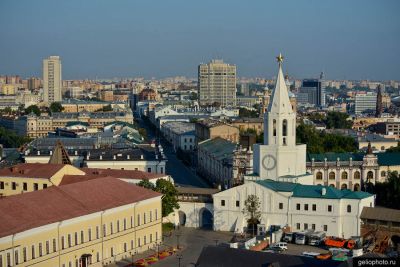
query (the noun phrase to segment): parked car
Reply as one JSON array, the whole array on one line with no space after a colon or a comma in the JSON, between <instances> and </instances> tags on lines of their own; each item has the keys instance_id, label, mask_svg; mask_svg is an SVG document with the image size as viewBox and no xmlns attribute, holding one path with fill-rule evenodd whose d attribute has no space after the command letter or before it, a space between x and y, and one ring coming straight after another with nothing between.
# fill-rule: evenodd
<instances>
[{"instance_id":1,"label":"parked car","mask_svg":"<svg viewBox=\"0 0 400 267\"><path fill-rule=\"evenodd\" d=\"M279 247L271 247L267 249L262 251L262 252L277 253L281 253L285 250Z\"/></svg>"},{"instance_id":2,"label":"parked car","mask_svg":"<svg viewBox=\"0 0 400 267\"><path fill-rule=\"evenodd\" d=\"M287 250L288 249L287 247L287 243L285 242L280 242L272 244L271 244L270 248L279 248L283 250Z\"/></svg>"}]
</instances>

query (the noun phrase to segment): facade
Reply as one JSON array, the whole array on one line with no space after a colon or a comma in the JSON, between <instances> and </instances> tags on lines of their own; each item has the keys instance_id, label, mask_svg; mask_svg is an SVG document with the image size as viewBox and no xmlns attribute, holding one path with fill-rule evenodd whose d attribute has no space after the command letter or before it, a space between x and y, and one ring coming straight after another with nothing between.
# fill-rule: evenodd
<instances>
[{"instance_id":1,"label":"facade","mask_svg":"<svg viewBox=\"0 0 400 267\"><path fill-rule=\"evenodd\" d=\"M360 93L356 94L355 99L355 114L358 115L366 111L372 111L374 114L376 109L377 96L375 93L369 92L367 93Z\"/></svg>"},{"instance_id":2,"label":"facade","mask_svg":"<svg viewBox=\"0 0 400 267\"><path fill-rule=\"evenodd\" d=\"M250 130L254 131L258 134L260 134L263 132L264 128L264 119L262 118L241 118L237 119L231 119L229 122L229 124L235 127L239 128L239 131L242 132Z\"/></svg>"},{"instance_id":3,"label":"facade","mask_svg":"<svg viewBox=\"0 0 400 267\"><path fill-rule=\"evenodd\" d=\"M32 113L26 116L18 118L19 121L18 124L22 124L24 126L20 134L29 136L30 137L40 137L47 136L49 131L54 131L58 128L65 128L67 124L73 122L71 121L76 121L84 123L88 123L90 127L102 128L107 124L112 122L119 121L129 123L133 123L133 115L130 109L126 109L126 111L100 112L92 113L84 111L81 112L67 113L62 112L58 113L54 113L50 116L43 115L37 116Z\"/></svg>"},{"instance_id":4,"label":"facade","mask_svg":"<svg viewBox=\"0 0 400 267\"><path fill-rule=\"evenodd\" d=\"M232 106L236 106L236 66L225 63L221 60L213 60L207 64L200 64L198 67L198 93L200 105L204 106L208 105L212 105L216 103L224 107Z\"/></svg>"},{"instance_id":5,"label":"facade","mask_svg":"<svg viewBox=\"0 0 400 267\"><path fill-rule=\"evenodd\" d=\"M126 107L126 103L122 102L114 102L110 103L106 102L88 101L67 100L69 101L65 101L61 102L62 107L64 108L63 111L65 113L89 112L96 112L104 108L104 107L111 106L111 108L120 109L129 109L127 108Z\"/></svg>"},{"instance_id":6,"label":"facade","mask_svg":"<svg viewBox=\"0 0 400 267\"><path fill-rule=\"evenodd\" d=\"M318 107L325 107L325 88L322 81L319 79L306 79L302 81L302 86L299 91L301 95L306 97L304 97L300 98L301 102L302 103L306 103L311 104Z\"/></svg>"},{"instance_id":7,"label":"facade","mask_svg":"<svg viewBox=\"0 0 400 267\"><path fill-rule=\"evenodd\" d=\"M175 151L179 149L183 151L192 151L196 148L195 135L195 124L188 122L167 122L162 125L161 130L164 136L173 146Z\"/></svg>"},{"instance_id":8,"label":"facade","mask_svg":"<svg viewBox=\"0 0 400 267\"><path fill-rule=\"evenodd\" d=\"M224 122L218 120L208 119L204 119L196 122L195 129L196 133L197 143L209 139L213 139L218 137L237 143L239 142L240 135L239 128L236 127Z\"/></svg>"},{"instance_id":9,"label":"facade","mask_svg":"<svg viewBox=\"0 0 400 267\"><path fill-rule=\"evenodd\" d=\"M62 267L73 266L102 266L124 258L130 258L133 254L145 251L153 247L161 241L161 194L111 178L102 178L70 184L39 191L4 198L0 202L0 258L1 266L58 266ZM97 196L101 192L101 199Z\"/></svg>"},{"instance_id":10,"label":"facade","mask_svg":"<svg viewBox=\"0 0 400 267\"><path fill-rule=\"evenodd\" d=\"M203 141L198 144L198 157L197 170L202 176L207 178L212 183L215 185L219 185L223 188L226 189L239 184L243 183L244 175L252 173L252 154L251 150L245 149L232 142L219 137Z\"/></svg>"},{"instance_id":11,"label":"facade","mask_svg":"<svg viewBox=\"0 0 400 267\"><path fill-rule=\"evenodd\" d=\"M236 105L237 107L241 107L252 108L257 104L261 105L263 102L263 97L261 96L237 96L236 101Z\"/></svg>"},{"instance_id":12,"label":"facade","mask_svg":"<svg viewBox=\"0 0 400 267\"><path fill-rule=\"evenodd\" d=\"M247 219L243 213L244 203L249 195L255 195L259 197L261 215L260 224L265 225L267 229L272 225L288 226L295 231L300 231L310 229L317 231L323 231L329 236L335 236L347 238L360 235L360 227L361 221L360 216L363 207L374 207L374 196L365 192L356 192L348 190L339 190L331 187L321 186L307 185L285 182L280 182L269 180L250 182L213 195L214 205L214 230L221 231L227 231L244 232L244 229L247 225Z\"/></svg>"},{"instance_id":13,"label":"facade","mask_svg":"<svg viewBox=\"0 0 400 267\"><path fill-rule=\"evenodd\" d=\"M48 58L43 60L43 80L44 102L49 104L62 101L62 70L61 61L59 56L51 56Z\"/></svg>"}]
</instances>

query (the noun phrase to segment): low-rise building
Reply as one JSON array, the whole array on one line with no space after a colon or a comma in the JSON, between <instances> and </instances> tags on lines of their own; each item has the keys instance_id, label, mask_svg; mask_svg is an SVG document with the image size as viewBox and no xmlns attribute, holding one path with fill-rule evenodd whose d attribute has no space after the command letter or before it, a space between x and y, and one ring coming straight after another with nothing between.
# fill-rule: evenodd
<instances>
[{"instance_id":1,"label":"low-rise building","mask_svg":"<svg viewBox=\"0 0 400 267\"><path fill-rule=\"evenodd\" d=\"M162 125L161 130L163 134L167 141L173 145L175 152L179 149L183 151L191 151L196 148L195 137L195 124L188 122L167 122Z\"/></svg>"},{"instance_id":2,"label":"low-rise building","mask_svg":"<svg viewBox=\"0 0 400 267\"><path fill-rule=\"evenodd\" d=\"M0 199L0 262L2 266L102 266L147 250L161 241L162 234L161 225L161 194L147 189L126 183L117 179L109 178L101 178L49 188L42 190L8 197Z\"/></svg>"},{"instance_id":3,"label":"low-rise building","mask_svg":"<svg viewBox=\"0 0 400 267\"><path fill-rule=\"evenodd\" d=\"M263 132L264 128L264 122L263 118L240 118L236 119L231 119L229 123L233 126L239 128L240 132L250 130L254 131L258 134L260 134Z\"/></svg>"},{"instance_id":4,"label":"low-rise building","mask_svg":"<svg viewBox=\"0 0 400 267\"><path fill-rule=\"evenodd\" d=\"M281 182L270 180L261 180L263 181L249 182L244 184L221 192L213 195L214 211L214 230L221 231L228 231L243 232L249 218L242 212L245 207L245 202L251 194L259 197L261 217L258 224L264 225L267 229L272 225L288 226L295 231L299 231L311 229L318 231L324 231L327 235L347 238L360 235L360 226L361 222L360 215L363 207L374 207L374 196L365 192L356 192L349 190L339 190L333 187L316 185L306 185L295 183L285 182Z\"/></svg>"},{"instance_id":5,"label":"low-rise building","mask_svg":"<svg viewBox=\"0 0 400 267\"><path fill-rule=\"evenodd\" d=\"M198 173L207 178L212 183L217 186L218 185L225 189L243 183L244 175L249 174L253 172L253 154L251 150L243 149L237 144L219 137L206 140L198 143L198 150L197 169Z\"/></svg>"},{"instance_id":6,"label":"low-rise building","mask_svg":"<svg viewBox=\"0 0 400 267\"><path fill-rule=\"evenodd\" d=\"M218 120L208 119L203 119L205 120L198 121L195 126L197 143L209 139L213 139L219 137L231 141L235 143L239 142L240 135L239 128L224 122Z\"/></svg>"}]
</instances>

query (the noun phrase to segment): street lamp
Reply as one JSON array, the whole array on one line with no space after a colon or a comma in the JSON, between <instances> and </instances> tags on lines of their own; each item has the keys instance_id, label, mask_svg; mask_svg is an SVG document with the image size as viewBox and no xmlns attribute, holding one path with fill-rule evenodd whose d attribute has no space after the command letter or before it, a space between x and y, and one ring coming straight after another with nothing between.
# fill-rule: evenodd
<instances>
[{"instance_id":1,"label":"street lamp","mask_svg":"<svg viewBox=\"0 0 400 267\"><path fill-rule=\"evenodd\" d=\"M181 265L180 262L181 264L181 259L183 258L181 254L179 254L177 255L178 263L178 267L182 266Z\"/></svg>"},{"instance_id":2,"label":"street lamp","mask_svg":"<svg viewBox=\"0 0 400 267\"><path fill-rule=\"evenodd\" d=\"M179 233L176 234L177 240L177 249L180 249L179 242L179 237L182 235Z\"/></svg>"}]
</instances>

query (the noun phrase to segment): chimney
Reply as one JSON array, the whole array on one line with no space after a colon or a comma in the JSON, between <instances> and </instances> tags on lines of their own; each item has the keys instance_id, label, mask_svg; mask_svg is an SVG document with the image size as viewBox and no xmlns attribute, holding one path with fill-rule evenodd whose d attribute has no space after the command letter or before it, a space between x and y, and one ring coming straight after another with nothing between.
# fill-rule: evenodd
<instances>
[{"instance_id":1,"label":"chimney","mask_svg":"<svg viewBox=\"0 0 400 267\"><path fill-rule=\"evenodd\" d=\"M75 156L79 155L78 154L78 151L75 151Z\"/></svg>"},{"instance_id":2,"label":"chimney","mask_svg":"<svg viewBox=\"0 0 400 267\"><path fill-rule=\"evenodd\" d=\"M326 194L326 189L327 188L323 187L321 193L322 196L325 196Z\"/></svg>"},{"instance_id":3,"label":"chimney","mask_svg":"<svg viewBox=\"0 0 400 267\"><path fill-rule=\"evenodd\" d=\"M116 155L113 155L113 159L116 160Z\"/></svg>"}]
</instances>

